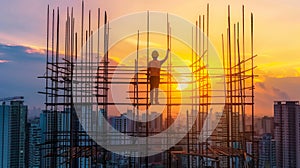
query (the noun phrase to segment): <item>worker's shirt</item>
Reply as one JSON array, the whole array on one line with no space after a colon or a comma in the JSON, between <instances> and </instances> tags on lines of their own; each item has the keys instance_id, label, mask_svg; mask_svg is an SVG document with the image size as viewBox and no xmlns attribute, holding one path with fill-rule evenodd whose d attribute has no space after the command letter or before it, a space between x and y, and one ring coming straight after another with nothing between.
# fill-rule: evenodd
<instances>
[{"instance_id":1,"label":"worker's shirt","mask_svg":"<svg viewBox=\"0 0 300 168\"><path fill-rule=\"evenodd\" d=\"M162 65L161 61L155 60L151 60L153 61L150 61L148 65L149 75L152 76L160 76L161 63Z\"/></svg>"}]
</instances>

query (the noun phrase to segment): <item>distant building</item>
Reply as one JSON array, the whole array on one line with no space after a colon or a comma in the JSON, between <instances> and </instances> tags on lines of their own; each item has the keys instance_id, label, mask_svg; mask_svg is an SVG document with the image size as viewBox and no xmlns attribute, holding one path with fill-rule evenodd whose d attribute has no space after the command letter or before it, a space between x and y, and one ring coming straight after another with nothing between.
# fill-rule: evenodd
<instances>
[{"instance_id":1,"label":"distant building","mask_svg":"<svg viewBox=\"0 0 300 168\"><path fill-rule=\"evenodd\" d=\"M163 119L161 114L157 112L153 112L149 113L148 119L151 121L148 122L148 126L150 134L154 133L155 134L162 131L163 127ZM146 120L146 114L144 114L146 113L142 114L142 118L145 122Z\"/></svg>"},{"instance_id":2,"label":"distant building","mask_svg":"<svg viewBox=\"0 0 300 168\"><path fill-rule=\"evenodd\" d=\"M272 134L273 137L274 133L274 117L270 117L264 116L262 119L262 134L264 134L268 133Z\"/></svg>"},{"instance_id":3,"label":"distant building","mask_svg":"<svg viewBox=\"0 0 300 168\"><path fill-rule=\"evenodd\" d=\"M12 167L23 168L27 167L28 163L28 155L27 151L28 151L27 145L28 141L27 136L27 117L28 107L22 103L24 101L16 100L14 101L10 101L10 105L6 105L4 101L0 109L0 163L0 167Z\"/></svg>"},{"instance_id":4,"label":"distant building","mask_svg":"<svg viewBox=\"0 0 300 168\"><path fill-rule=\"evenodd\" d=\"M276 166L279 168L293 168L300 167L300 112L300 108L299 101L275 101L274 104L274 113L275 129L276 151Z\"/></svg>"},{"instance_id":5,"label":"distant building","mask_svg":"<svg viewBox=\"0 0 300 168\"><path fill-rule=\"evenodd\" d=\"M10 140L9 143L10 155L9 153L10 162L9 166L12 167L24 168L27 167L27 137L27 117L28 107L25 105L23 105L23 101L11 101L10 104L9 125L9 136Z\"/></svg>"},{"instance_id":6,"label":"distant building","mask_svg":"<svg viewBox=\"0 0 300 168\"><path fill-rule=\"evenodd\" d=\"M56 111L56 112L49 110L44 110L40 115L40 125L42 134L41 139L41 167L54 167L65 168L68 163L66 160L71 144L71 123L73 124L73 129L77 129L83 134L77 135L72 135L76 137L73 140L73 146L76 146L82 149L86 146L90 145L91 141L86 133L82 133L85 131L81 126L77 119L73 119L73 122L71 122L71 117L70 109L66 109L63 111ZM89 167L90 161L91 163L91 158L87 157L82 157L80 156L73 160L73 167ZM74 150L80 150L73 148L73 152Z\"/></svg>"},{"instance_id":7,"label":"distant building","mask_svg":"<svg viewBox=\"0 0 300 168\"><path fill-rule=\"evenodd\" d=\"M54 158L56 162L56 166L64 162L64 158L62 157L57 157L55 153L59 152L55 150L53 149L57 149L56 146L64 146L62 145L68 146L69 144L69 137L67 133L69 130L69 120L70 122L69 114L61 111L53 112L55 111L42 111L44 112L40 114L40 125L42 134L41 139L41 145L42 143L41 150L41 167L49 167L54 166L50 163L52 162L53 164L53 160ZM63 148L58 151L61 153L65 152ZM65 136L59 136L63 131Z\"/></svg>"},{"instance_id":8,"label":"distant building","mask_svg":"<svg viewBox=\"0 0 300 168\"><path fill-rule=\"evenodd\" d=\"M274 135L274 117L271 117L265 116L263 117L255 118L255 131L256 135L262 135L268 133L272 134L273 137Z\"/></svg>"},{"instance_id":9,"label":"distant building","mask_svg":"<svg viewBox=\"0 0 300 168\"><path fill-rule=\"evenodd\" d=\"M129 119L127 118L127 114L121 114L121 116L112 117L110 118L111 124L114 128L120 132L124 133L131 132L132 132L129 122Z\"/></svg>"},{"instance_id":10,"label":"distant building","mask_svg":"<svg viewBox=\"0 0 300 168\"><path fill-rule=\"evenodd\" d=\"M110 123L113 128L119 132L123 133L125 135L121 135L117 134L111 139L111 143L115 145L132 145L134 142L132 138L127 138L130 136L125 136L126 135L133 135L133 131L134 132L140 136L146 135L146 122L135 122L131 119L138 117L134 115L132 110L127 110L127 112L118 116L110 117ZM148 127L149 135L155 134L161 132L162 130L162 115L160 115L160 113L155 112L151 112L148 117L152 120L148 122ZM135 158L130 158L126 156L126 153L123 153L123 155L124 156L113 153L111 155L111 161L114 166L119 167L127 167L131 164L132 165L136 164L135 162ZM161 160L161 154L159 154L148 158L149 165L150 164L154 164L155 161L157 165ZM144 112L143 114L139 116L142 120L146 121L146 115Z\"/></svg>"},{"instance_id":11,"label":"distant building","mask_svg":"<svg viewBox=\"0 0 300 168\"><path fill-rule=\"evenodd\" d=\"M259 140L259 168L276 168L276 148L275 144L276 144L275 140L272 138L272 134L268 133L265 134L261 136L263 137Z\"/></svg>"},{"instance_id":12,"label":"distant building","mask_svg":"<svg viewBox=\"0 0 300 168\"><path fill-rule=\"evenodd\" d=\"M5 167L9 167L9 130L9 120L10 106L3 103L0 107L0 144L0 167L5 168Z\"/></svg>"},{"instance_id":13,"label":"distant building","mask_svg":"<svg viewBox=\"0 0 300 168\"><path fill-rule=\"evenodd\" d=\"M29 146L28 153L28 168L39 168L40 166L41 156L40 152L41 136L40 118L35 118L29 121L28 136L28 142Z\"/></svg>"},{"instance_id":14,"label":"distant building","mask_svg":"<svg viewBox=\"0 0 300 168\"><path fill-rule=\"evenodd\" d=\"M110 117L110 123L113 128L118 132L120 132L124 134L125 135L132 134L133 130L133 124L132 126L133 121L128 118L129 116L132 117L132 111L128 109L127 113L122 114L119 116ZM111 161L112 165L120 167L127 167L129 164L129 158L124 156L113 153L111 153ZM123 144L121 145L131 144L131 140L129 139L125 136L120 135L117 133L115 133L115 136L110 140L112 144L117 145Z\"/></svg>"}]
</instances>

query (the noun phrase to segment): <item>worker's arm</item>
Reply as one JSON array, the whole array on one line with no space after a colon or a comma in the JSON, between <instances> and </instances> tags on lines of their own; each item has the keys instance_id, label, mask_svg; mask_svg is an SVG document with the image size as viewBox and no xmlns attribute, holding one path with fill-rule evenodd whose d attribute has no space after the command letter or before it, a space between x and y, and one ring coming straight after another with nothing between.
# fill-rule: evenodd
<instances>
[{"instance_id":1,"label":"worker's arm","mask_svg":"<svg viewBox=\"0 0 300 168\"><path fill-rule=\"evenodd\" d=\"M169 55L170 49L168 49L166 55L164 59L160 61L161 66L166 60L167 60Z\"/></svg>"}]
</instances>

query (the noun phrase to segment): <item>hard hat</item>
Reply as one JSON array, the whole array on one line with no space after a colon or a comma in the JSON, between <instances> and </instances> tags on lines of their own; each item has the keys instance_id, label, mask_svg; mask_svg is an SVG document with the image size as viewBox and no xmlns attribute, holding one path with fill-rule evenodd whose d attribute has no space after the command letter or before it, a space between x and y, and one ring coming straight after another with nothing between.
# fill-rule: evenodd
<instances>
[{"instance_id":1,"label":"hard hat","mask_svg":"<svg viewBox=\"0 0 300 168\"><path fill-rule=\"evenodd\" d=\"M152 57L155 58L157 58L159 55L158 51L154 50L152 53Z\"/></svg>"}]
</instances>

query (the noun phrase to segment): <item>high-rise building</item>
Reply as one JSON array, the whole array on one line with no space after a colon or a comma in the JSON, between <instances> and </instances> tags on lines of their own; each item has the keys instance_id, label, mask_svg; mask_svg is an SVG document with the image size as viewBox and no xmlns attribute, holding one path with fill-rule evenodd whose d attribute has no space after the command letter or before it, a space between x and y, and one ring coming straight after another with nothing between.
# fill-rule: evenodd
<instances>
[{"instance_id":1,"label":"high-rise building","mask_svg":"<svg viewBox=\"0 0 300 168\"><path fill-rule=\"evenodd\" d=\"M149 114L148 119L150 118L148 125L149 130L150 134L153 133L161 132L163 128L162 126L163 122L163 118L161 114L157 112L152 112L150 113ZM146 121L146 114L144 113L143 115L142 113L142 117L144 121ZM147 123L143 123L145 124Z\"/></svg>"},{"instance_id":2,"label":"high-rise building","mask_svg":"<svg viewBox=\"0 0 300 168\"><path fill-rule=\"evenodd\" d=\"M15 101L10 101L10 105L6 105L4 101L0 109L0 139L0 166L3 167L23 168L27 167L28 160L27 145L28 140L27 137L27 117L28 107L22 103L24 102L20 100L13 100Z\"/></svg>"},{"instance_id":3,"label":"high-rise building","mask_svg":"<svg viewBox=\"0 0 300 168\"><path fill-rule=\"evenodd\" d=\"M50 148L54 146L64 146L62 145L68 146L70 142L65 142L63 141L68 141L68 136L59 136L60 132L65 132L65 134L68 135L66 132L69 132L69 128L70 114L63 111L59 111L55 112L52 111L48 111L44 110L40 115L40 126L42 134L41 139L41 166L44 167L50 167L51 163L54 158L57 163L57 165L59 165L65 162L62 157L56 156L55 151L51 150ZM64 148L59 151L62 153L66 152Z\"/></svg>"},{"instance_id":4,"label":"high-rise building","mask_svg":"<svg viewBox=\"0 0 300 168\"><path fill-rule=\"evenodd\" d=\"M300 112L300 108L299 101L275 101L274 104L274 115L275 129L276 151L276 166L282 168L293 168L300 167Z\"/></svg>"},{"instance_id":5,"label":"high-rise building","mask_svg":"<svg viewBox=\"0 0 300 168\"><path fill-rule=\"evenodd\" d=\"M267 133L271 133L273 136L274 128L274 117L270 117L264 116L262 119L262 129L264 134Z\"/></svg>"},{"instance_id":6,"label":"high-rise building","mask_svg":"<svg viewBox=\"0 0 300 168\"><path fill-rule=\"evenodd\" d=\"M276 143L274 139L272 138L272 134L268 133L265 134L264 133L259 141L259 167L262 168L268 167L271 168L276 168L276 149L275 145Z\"/></svg>"},{"instance_id":7,"label":"high-rise building","mask_svg":"<svg viewBox=\"0 0 300 168\"><path fill-rule=\"evenodd\" d=\"M126 114L121 114L121 116L112 117L110 118L112 126L117 130L120 132L125 133L131 131L129 127L129 120L126 116L128 115Z\"/></svg>"},{"instance_id":8,"label":"high-rise building","mask_svg":"<svg viewBox=\"0 0 300 168\"><path fill-rule=\"evenodd\" d=\"M28 107L25 105L23 105L23 101L11 101L10 104L9 125L9 139L10 137L9 145L10 155L9 153L10 161L10 167L23 168L27 167L27 134L27 117Z\"/></svg>"},{"instance_id":9,"label":"high-rise building","mask_svg":"<svg viewBox=\"0 0 300 168\"><path fill-rule=\"evenodd\" d=\"M274 117L271 117L266 116L262 117L256 117L255 120L255 129L254 127L256 135L262 135L267 133L271 133L273 137L274 135Z\"/></svg>"},{"instance_id":10,"label":"high-rise building","mask_svg":"<svg viewBox=\"0 0 300 168\"><path fill-rule=\"evenodd\" d=\"M41 137L40 118L35 118L29 121L28 136L28 142L29 146L28 153L28 167L31 168L39 168L40 166L40 157L41 159L40 151Z\"/></svg>"},{"instance_id":11,"label":"high-rise building","mask_svg":"<svg viewBox=\"0 0 300 168\"><path fill-rule=\"evenodd\" d=\"M8 134L9 130L9 120L10 106L3 103L0 108L0 145L0 167L9 167L9 138Z\"/></svg>"},{"instance_id":12,"label":"high-rise building","mask_svg":"<svg viewBox=\"0 0 300 168\"><path fill-rule=\"evenodd\" d=\"M71 135L71 113L70 109L66 109L63 111L58 111L44 110L40 115L40 125L42 134L41 139L41 167L52 167L63 168L68 167L68 161L65 156L70 151L71 141L70 139ZM73 119L73 127L79 127L78 129L83 133L72 136L76 136L77 144L73 144L73 148L72 150L76 155L76 159L74 156L73 163L73 167L89 167L90 161L91 163L91 158L83 156L86 154L79 155L80 151L85 149L84 148L90 145L91 141L86 133L84 133L85 130L81 127L79 121ZM56 162L54 167L53 162ZM84 151L81 152L84 153Z\"/></svg>"}]
</instances>

